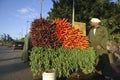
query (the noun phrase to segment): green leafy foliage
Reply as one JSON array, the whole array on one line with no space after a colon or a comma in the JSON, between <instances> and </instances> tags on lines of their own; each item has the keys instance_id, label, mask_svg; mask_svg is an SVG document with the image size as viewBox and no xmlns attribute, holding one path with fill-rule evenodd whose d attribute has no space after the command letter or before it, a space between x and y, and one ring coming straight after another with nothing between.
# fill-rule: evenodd
<instances>
[{"instance_id":1,"label":"green leafy foliage","mask_svg":"<svg viewBox=\"0 0 120 80\"><path fill-rule=\"evenodd\" d=\"M73 7L72 9L73 3L72 5L73 1L74 1L75 5L74 3L75 13L74 18L76 22L85 22L87 25L88 27L89 23L89 22L92 17L96 17L101 19L102 21L103 24L104 22L104 26L108 28L109 30L110 28L110 33L114 34L114 33L118 32L116 33L120 32L120 13L119 15L120 11L120 1L118 0L118 2L117 3L113 2L110 0L89 0L89 1L87 0L52 0L53 4L53 7L49 13L49 17L47 18L52 19L61 18L65 18L70 19L67 21L71 22L72 20L72 11ZM114 27L116 28L113 28Z\"/></svg>"},{"instance_id":2,"label":"green leafy foliage","mask_svg":"<svg viewBox=\"0 0 120 80\"><path fill-rule=\"evenodd\" d=\"M95 57L95 52L92 48L84 49L69 49L59 48L55 50L56 49L46 48L38 47L34 47L32 50L30 57L30 61L31 69L33 73L33 76L38 76L40 73L40 71L48 71L52 69L55 69L58 74L59 78L61 76L66 76L66 77L70 76L71 73L78 70L79 68L83 71L82 72L86 74L91 73L95 71L95 66L94 68L95 63L96 55Z\"/></svg>"}]
</instances>

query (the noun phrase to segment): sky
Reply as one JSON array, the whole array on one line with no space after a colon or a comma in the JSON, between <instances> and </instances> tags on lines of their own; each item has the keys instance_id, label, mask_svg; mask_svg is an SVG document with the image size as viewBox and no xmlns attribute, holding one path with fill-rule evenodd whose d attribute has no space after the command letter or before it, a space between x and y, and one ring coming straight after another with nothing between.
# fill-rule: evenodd
<instances>
[{"instance_id":1,"label":"sky","mask_svg":"<svg viewBox=\"0 0 120 80\"><path fill-rule=\"evenodd\" d=\"M31 22L35 21L33 20L36 19L40 18L40 12L41 8L40 3L41 0L0 0L0 35L4 33L7 34L8 34L14 39L19 39L25 36L26 32L27 34L31 25ZM45 18L48 16L48 12L50 11L53 6L52 0L42 0L42 17ZM113 0L115 1L117 0Z\"/></svg>"},{"instance_id":2,"label":"sky","mask_svg":"<svg viewBox=\"0 0 120 80\"><path fill-rule=\"evenodd\" d=\"M9 34L12 38L17 39L24 37L27 32L28 34L29 29L31 25L32 21L34 21L34 19L36 19L40 18L40 13L41 9L40 2L41 0L0 0L0 35L4 33L7 34ZM48 16L48 13L53 6L51 5L53 5L51 0L42 0L42 13L42 17L45 18Z\"/></svg>"}]
</instances>

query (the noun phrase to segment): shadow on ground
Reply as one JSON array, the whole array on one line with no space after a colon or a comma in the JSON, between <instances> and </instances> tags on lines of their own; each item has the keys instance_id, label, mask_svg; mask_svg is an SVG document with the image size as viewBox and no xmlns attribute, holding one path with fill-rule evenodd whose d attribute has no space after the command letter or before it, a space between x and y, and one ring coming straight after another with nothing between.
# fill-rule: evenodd
<instances>
[{"instance_id":1,"label":"shadow on ground","mask_svg":"<svg viewBox=\"0 0 120 80\"><path fill-rule=\"evenodd\" d=\"M29 68L29 65L26 63L21 62L17 63L14 63L0 66L0 75L8 74L11 73L15 72L26 69L27 68Z\"/></svg>"}]
</instances>

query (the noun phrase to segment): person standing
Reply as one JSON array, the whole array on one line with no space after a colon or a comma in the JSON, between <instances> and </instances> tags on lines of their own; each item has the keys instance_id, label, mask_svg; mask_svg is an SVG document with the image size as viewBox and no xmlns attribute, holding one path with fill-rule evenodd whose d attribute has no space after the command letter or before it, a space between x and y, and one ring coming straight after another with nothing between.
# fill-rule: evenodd
<instances>
[{"instance_id":1,"label":"person standing","mask_svg":"<svg viewBox=\"0 0 120 80\"><path fill-rule=\"evenodd\" d=\"M108 76L106 71L108 67L109 63L108 53L106 48L106 44L108 40L108 33L106 28L100 25L101 21L100 19L96 18L92 18L90 21L91 28L89 33L88 36L90 44L90 46L94 48L96 52L97 59L96 60L96 69L97 71L101 71L103 75Z\"/></svg>"},{"instance_id":2,"label":"person standing","mask_svg":"<svg viewBox=\"0 0 120 80\"><path fill-rule=\"evenodd\" d=\"M31 29L27 35L26 33L24 44L22 55L21 59L22 59L23 62L28 62L29 60L30 52L32 48L31 37Z\"/></svg>"}]
</instances>

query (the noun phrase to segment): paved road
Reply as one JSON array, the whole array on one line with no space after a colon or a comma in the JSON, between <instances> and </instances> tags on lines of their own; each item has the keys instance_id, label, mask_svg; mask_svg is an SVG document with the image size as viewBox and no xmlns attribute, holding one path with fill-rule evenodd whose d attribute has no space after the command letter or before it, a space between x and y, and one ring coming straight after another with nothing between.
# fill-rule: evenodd
<instances>
[{"instance_id":1,"label":"paved road","mask_svg":"<svg viewBox=\"0 0 120 80\"><path fill-rule=\"evenodd\" d=\"M29 67L28 63L23 63L21 60L21 56L22 50L13 50L12 47L2 46L0 46L0 80L33 80L32 77L32 73L30 69L30 65Z\"/></svg>"}]
</instances>

